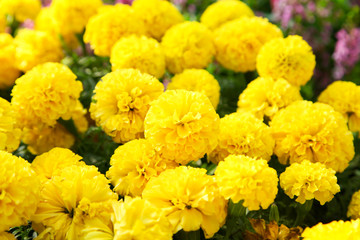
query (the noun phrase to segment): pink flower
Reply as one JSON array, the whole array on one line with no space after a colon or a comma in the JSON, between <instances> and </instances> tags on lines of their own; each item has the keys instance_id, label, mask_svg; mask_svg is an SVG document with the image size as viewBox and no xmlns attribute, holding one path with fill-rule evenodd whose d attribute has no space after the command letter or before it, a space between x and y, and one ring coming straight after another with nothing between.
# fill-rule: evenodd
<instances>
[{"instance_id":1,"label":"pink flower","mask_svg":"<svg viewBox=\"0 0 360 240\"><path fill-rule=\"evenodd\" d=\"M355 64L359 61L360 55L360 28L354 28L348 33L345 29L341 29L336 35L337 41L334 53L332 57L335 61L335 68L333 74L335 79L340 79L347 73L351 71Z\"/></svg>"},{"instance_id":2,"label":"pink flower","mask_svg":"<svg viewBox=\"0 0 360 240\"><path fill-rule=\"evenodd\" d=\"M116 0L115 3L116 4L120 3L121 4L126 4L131 5L133 1L134 0Z\"/></svg>"}]
</instances>

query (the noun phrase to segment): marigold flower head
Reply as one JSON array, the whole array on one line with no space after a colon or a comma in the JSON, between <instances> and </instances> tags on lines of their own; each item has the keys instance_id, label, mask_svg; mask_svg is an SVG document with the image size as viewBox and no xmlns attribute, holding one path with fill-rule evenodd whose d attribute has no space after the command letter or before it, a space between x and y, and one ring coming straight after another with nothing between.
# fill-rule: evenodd
<instances>
[{"instance_id":1,"label":"marigold flower head","mask_svg":"<svg viewBox=\"0 0 360 240\"><path fill-rule=\"evenodd\" d=\"M214 76L207 71L203 69L186 69L181 73L176 75L172 78L170 83L167 85L167 89L173 90L178 89L183 89L191 91L200 92L204 94L208 97L215 109L216 109L219 102L220 94L220 86L218 82L214 77Z\"/></svg>"},{"instance_id":2,"label":"marigold flower head","mask_svg":"<svg viewBox=\"0 0 360 240\"><path fill-rule=\"evenodd\" d=\"M238 111L244 110L252 113L260 119L266 117L270 119L281 109L285 108L293 102L303 99L300 94L299 88L292 85L282 78L276 79L269 77L259 77L248 84L245 90L240 94L238 104Z\"/></svg>"},{"instance_id":3,"label":"marigold flower head","mask_svg":"<svg viewBox=\"0 0 360 240\"><path fill-rule=\"evenodd\" d=\"M330 240L328 239L354 240L358 239L360 235L360 219L349 221L339 220L341 221L333 221L327 224L320 223L310 228L306 228L302 234L303 240Z\"/></svg>"},{"instance_id":4,"label":"marigold flower head","mask_svg":"<svg viewBox=\"0 0 360 240\"><path fill-rule=\"evenodd\" d=\"M238 19L245 16L248 17L253 17L254 15L253 11L246 4L241 1L237 0L229 0L225 1L218 1L208 6L202 15L200 21L210 29L213 30L219 27L223 24L229 21L233 20Z\"/></svg>"},{"instance_id":5,"label":"marigold flower head","mask_svg":"<svg viewBox=\"0 0 360 240\"><path fill-rule=\"evenodd\" d=\"M131 239L136 240L151 239L168 240L172 239L172 230L169 222L166 218L162 210L154 206L147 201L139 197L133 198L126 196L124 201L113 201L112 206L111 222L110 226L105 224L97 219L86 221L84 230L82 232L82 239L87 240L97 239L98 240L107 240L111 239L122 240L126 240Z\"/></svg>"},{"instance_id":6,"label":"marigold flower head","mask_svg":"<svg viewBox=\"0 0 360 240\"><path fill-rule=\"evenodd\" d=\"M184 19L181 14L173 4L167 1L159 0L135 0L132 4L134 11L138 14L140 18L144 23L148 33L150 36L160 41L163 36L168 29L173 26L184 21Z\"/></svg>"},{"instance_id":7,"label":"marigold flower head","mask_svg":"<svg viewBox=\"0 0 360 240\"><path fill-rule=\"evenodd\" d=\"M322 163L338 172L342 172L348 165L349 161L351 161L354 155L353 135L348 129L344 118L329 105L321 103L314 103L307 101L297 101L276 114L270 123L275 141L275 147L274 152L278 157L280 163L284 164L298 162L305 160Z\"/></svg>"},{"instance_id":8,"label":"marigold flower head","mask_svg":"<svg viewBox=\"0 0 360 240\"><path fill-rule=\"evenodd\" d=\"M151 144L146 139L139 139L137 140L133 140L117 148L110 161L111 166L107 174L114 187L114 191L123 196L127 195L134 196L141 196L141 194L148 181L153 177L157 176L167 169L174 168L178 165L175 162L162 159L158 153L153 149Z\"/></svg>"},{"instance_id":9,"label":"marigold flower head","mask_svg":"<svg viewBox=\"0 0 360 240\"><path fill-rule=\"evenodd\" d=\"M0 150L0 224L0 232L6 231L11 227L15 227L26 223L31 217L34 214L39 201L40 183L31 167L30 163L21 158Z\"/></svg>"},{"instance_id":10,"label":"marigold flower head","mask_svg":"<svg viewBox=\"0 0 360 240\"><path fill-rule=\"evenodd\" d=\"M5 32L7 24L6 17L6 15L4 14L0 14L0 33L1 33Z\"/></svg>"},{"instance_id":11,"label":"marigold flower head","mask_svg":"<svg viewBox=\"0 0 360 240\"><path fill-rule=\"evenodd\" d=\"M225 159L229 155L245 155L251 157L259 157L269 161L273 152L275 142L271 134L271 129L259 119L256 118L253 114L246 112L238 112L226 116L220 120L220 131L217 136L218 140L218 144L214 151L209 156L209 160L215 163L217 163Z\"/></svg>"},{"instance_id":12,"label":"marigold flower head","mask_svg":"<svg viewBox=\"0 0 360 240\"><path fill-rule=\"evenodd\" d=\"M63 58L63 54L60 41L52 35L47 32L40 31L29 29L21 29L16 36L14 42L16 47L15 60L16 66L21 70L25 72L28 71L37 65L42 64L48 62L59 62Z\"/></svg>"},{"instance_id":13,"label":"marigold flower head","mask_svg":"<svg viewBox=\"0 0 360 240\"><path fill-rule=\"evenodd\" d=\"M101 0L75 0L77 1L69 0L53 0L51 6L53 12L53 16L59 27L59 32L64 33L81 33L86 25L88 21L92 16L96 14L98 10L103 4Z\"/></svg>"},{"instance_id":14,"label":"marigold flower head","mask_svg":"<svg viewBox=\"0 0 360 240\"><path fill-rule=\"evenodd\" d=\"M15 111L19 113L19 122L24 126L38 126L42 124L49 126L54 126L57 119L62 118L67 121L70 118L72 113L78 105L78 99L82 90L83 90L81 81L76 81L76 75L65 65L58 63L45 63L34 68L16 80L16 84L12 91L12 103L15 109Z\"/></svg>"},{"instance_id":15,"label":"marigold flower head","mask_svg":"<svg viewBox=\"0 0 360 240\"><path fill-rule=\"evenodd\" d=\"M91 48L94 49L95 54L101 56L110 56L112 47L121 37L128 36L133 34L138 35L143 35L147 32L143 22L141 21L139 17L130 6L123 4L118 4L114 6L109 6L105 8L96 15L90 18L89 22L86 26L86 30L84 36L84 40L86 43L90 43Z\"/></svg>"},{"instance_id":16,"label":"marigold flower head","mask_svg":"<svg viewBox=\"0 0 360 240\"><path fill-rule=\"evenodd\" d=\"M156 78L160 78L164 75L165 71L165 57L159 43L155 40L144 36L139 36L133 35L128 37L124 37L117 41L113 47L111 53L110 61L112 65L112 69L113 71L118 69L131 68L139 69L142 72L147 73L156 77Z\"/></svg>"},{"instance_id":17,"label":"marigold flower head","mask_svg":"<svg viewBox=\"0 0 360 240\"><path fill-rule=\"evenodd\" d=\"M55 235L55 239L80 239L81 231L84 227L84 222L88 219L94 219L99 218L106 224L111 213L111 203L117 199L116 194L111 191L109 186L109 182L104 175L100 174L95 166L82 166L74 165L63 169L59 175L54 176L49 180L43 184L39 204L35 214L32 219L36 223L42 223L46 229L50 229Z\"/></svg>"},{"instance_id":18,"label":"marigold flower head","mask_svg":"<svg viewBox=\"0 0 360 240\"><path fill-rule=\"evenodd\" d=\"M35 27L34 25L35 30L44 31L42 32L47 32L55 38L58 39L60 33L67 46L73 49L74 49L79 45L79 41L76 37L75 33L71 32L63 32L60 30L64 29L59 26L59 22L56 21L54 17L54 11L52 7L43 7L37 16L35 20Z\"/></svg>"},{"instance_id":19,"label":"marigold flower head","mask_svg":"<svg viewBox=\"0 0 360 240\"><path fill-rule=\"evenodd\" d=\"M261 47L267 42L273 39L282 37L283 35L280 29L273 24L269 23L267 19L259 17L242 17L244 18L236 19L224 24L213 32L216 51L216 60L224 67L237 72L244 72L256 70L256 58Z\"/></svg>"},{"instance_id":20,"label":"marigold flower head","mask_svg":"<svg viewBox=\"0 0 360 240\"><path fill-rule=\"evenodd\" d=\"M56 147L47 152L42 154L36 157L33 161L31 165L32 168L39 178L44 182L50 179L54 176L60 175L62 170L67 167L75 165L84 165L84 162L81 162L82 157L72 152L71 150L63 148Z\"/></svg>"},{"instance_id":21,"label":"marigold flower head","mask_svg":"<svg viewBox=\"0 0 360 240\"><path fill-rule=\"evenodd\" d=\"M181 166L174 169L166 170L157 177L150 179L143 192L143 198L147 200L152 204L159 208L163 209L172 226L173 232L175 233L182 229L185 231L196 231L201 227L205 234L205 238L211 238L218 230L224 224L227 212L227 205L225 200L220 194L213 176L206 175L206 170L204 169Z\"/></svg>"},{"instance_id":22,"label":"marigold flower head","mask_svg":"<svg viewBox=\"0 0 360 240\"><path fill-rule=\"evenodd\" d=\"M20 143L21 133L22 133L16 121L16 115L10 103L6 100L2 98L0 98L0 150L5 150L3 151L11 152L15 151L18 147Z\"/></svg>"},{"instance_id":23,"label":"marigold flower head","mask_svg":"<svg viewBox=\"0 0 360 240\"><path fill-rule=\"evenodd\" d=\"M351 82L339 81L335 81L326 88L319 96L318 101L324 103L328 104L334 108L337 111L343 115L346 120L347 118L349 129L355 132L360 131L360 87L355 84L356 83Z\"/></svg>"},{"instance_id":24,"label":"marigold flower head","mask_svg":"<svg viewBox=\"0 0 360 240\"><path fill-rule=\"evenodd\" d=\"M24 22L27 19L35 19L35 18L41 9L41 1L39 0L1 0L0 3L0 8L2 13L14 16L16 20L20 22Z\"/></svg>"},{"instance_id":25,"label":"marigold flower head","mask_svg":"<svg viewBox=\"0 0 360 240\"><path fill-rule=\"evenodd\" d=\"M191 22L187 21L176 25L172 27L167 31L162 39L161 44L165 54L166 64L168 70L172 73L181 73L184 69L191 68L205 68L210 63L215 52L212 33L206 26L198 22Z\"/></svg>"},{"instance_id":26,"label":"marigold flower head","mask_svg":"<svg viewBox=\"0 0 360 240\"><path fill-rule=\"evenodd\" d=\"M219 128L219 117L216 113L209 99L202 93L183 90L168 90L152 103L145 119L145 138L149 140L160 154L164 158L175 161L180 164L185 165L192 160L196 160L211 152L217 146L217 136Z\"/></svg>"},{"instance_id":27,"label":"marigold flower head","mask_svg":"<svg viewBox=\"0 0 360 240\"><path fill-rule=\"evenodd\" d=\"M352 195L351 201L348 207L347 216L351 218L356 219L360 218L360 190L356 192Z\"/></svg>"},{"instance_id":28,"label":"marigold flower head","mask_svg":"<svg viewBox=\"0 0 360 240\"><path fill-rule=\"evenodd\" d=\"M243 206L248 208L251 211L260 209L260 205L264 209L268 208L274 201L278 191L277 187L278 183L278 179L276 170L269 167L266 160L253 158L242 155L230 155L220 162L215 172L216 181L219 187L221 195L223 195L226 199L230 199L235 203L243 200Z\"/></svg>"},{"instance_id":29,"label":"marigold flower head","mask_svg":"<svg viewBox=\"0 0 360 240\"><path fill-rule=\"evenodd\" d=\"M340 192L340 187L337 183L337 177L335 176L336 172L332 168L327 168L324 164L317 162L318 163L313 163L307 160L305 160L300 163L294 163L287 167L285 171L280 176L280 185L285 192L290 198L294 198L294 196L297 196L296 201L302 204L304 204L306 200L316 199L323 205L327 202L331 201L336 193Z\"/></svg>"},{"instance_id":30,"label":"marigold flower head","mask_svg":"<svg viewBox=\"0 0 360 240\"><path fill-rule=\"evenodd\" d=\"M5 89L13 85L16 79L19 77L20 73L19 69L15 66L15 54L16 50L15 47L14 40L10 34L6 33L0 33L0 89Z\"/></svg>"},{"instance_id":31,"label":"marigold flower head","mask_svg":"<svg viewBox=\"0 0 360 240\"><path fill-rule=\"evenodd\" d=\"M94 91L93 102L90 107L91 116L96 122L108 135L112 137L115 142L126 142L143 136L144 128L144 120L152 101L159 97L163 91L163 85L157 79L150 75L135 69L124 69L118 70L105 75L102 79L96 86Z\"/></svg>"},{"instance_id":32,"label":"marigold flower head","mask_svg":"<svg viewBox=\"0 0 360 240\"><path fill-rule=\"evenodd\" d=\"M30 128L26 127L23 129L23 133L22 140L27 145L28 149L31 153L36 155L44 153L49 151L55 147L67 148L71 148L75 142L75 138L64 126L57 122L54 126L45 126L37 127L39 126L34 126Z\"/></svg>"},{"instance_id":33,"label":"marigold flower head","mask_svg":"<svg viewBox=\"0 0 360 240\"><path fill-rule=\"evenodd\" d=\"M299 36L296 35L285 38L280 38L272 40L264 45L259 52L256 63L256 67L259 75L263 77L284 78L291 84L297 86L305 85L312 77L316 62L315 61L315 56L312 51L312 48Z\"/></svg>"}]
</instances>

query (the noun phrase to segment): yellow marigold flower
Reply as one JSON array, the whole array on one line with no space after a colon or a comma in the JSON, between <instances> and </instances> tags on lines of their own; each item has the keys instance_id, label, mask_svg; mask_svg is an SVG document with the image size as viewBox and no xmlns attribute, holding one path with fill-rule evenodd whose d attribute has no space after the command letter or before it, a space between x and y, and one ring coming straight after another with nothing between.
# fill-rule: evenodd
<instances>
[{"instance_id":1,"label":"yellow marigold flower","mask_svg":"<svg viewBox=\"0 0 360 240\"><path fill-rule=\"evenodd\" d=\"M356 192L352 195L351 201L348 207L347 216L352 218L355 219L360 218L360 190Z\"/></svg>"},{"instance_id":2,"label":"yellow marigold flower","mask_svg":"<svg viewBox=\"0 0 360 240\"><path fill-rule=\"evenodd\" d=\"M285 171L280 176L280 185L285 192L290 198L294 198L294 196L297 196L296 201L302 204L304 204L306 200L316 199L323 205L327 202L331 201L336 193L340 192L340 187L337 183L337 177L335 176L336 172L332 168L327 168L324 164L317 162L318 163L313 163L307 160L305 160L300 163L294 163L287 167Z\"/></svg>"},{"instance_id":3,"label":"yellow marigold flower","mask_svg":"<svg viewBox=\"0 0 360 240\"><path fill-rule=\"evenodd\" d=\"M354 155L353 135L348 129L344 118L329 105L321 103L314 103L307 101L297 101L276 114L270 123L275 141L275 147L274 152L278 157L280 163L284 164L298 162L305 160L322 163L338 172L342 172L348 165L349 161L351 161Z\"/></svg>"},{"instance_id":4,"label":"yellow marigold flower","mask_svg":"<svg viewBox=\"0 0 360 240\"><path fill-rule=\"evenodd\" d=\"M13 234L5 232L1 232L3 233L0 233L0 239L3 240L16 240L15 236Z\"/></svg>"},{"instance_id":5,"label":"yellow marigold flower","mask_svg":"<svg viewBox=\"0 0 360 240\"><path fill-rule=\"evenodd\" d=\"M37 65L42 64L48 62L59 62L63 58L63 54L60 42L58 39L46 32L28 29L21 29L15 38L14 42L16 47L15 62L17 67L24 72L28 71Z\"/></svg>"},{"instance_id":6,"label":"yellow marigold flower","mask_svg":"<svg viewBox=\"0 0 360 240\"><path fill-rule=\"evenodd\" d=\"M109 182L104 175L100 174L95 166L79 166L75 165L63 169L60 174L56 176L44 183L41 192L40 202L32 220L36 223L42 223L47 228L54 232L56 239L80 239L81 231L84 227L84 222L88 219L100 218L105 224L111 213L111 203L117 199L117 195L110 190L109 186Z\"/></svg>"},{"instance_id":7,"label":"yellow marigold flower","mask_svg":"<svg viewBox=\"0 0 360 240\"><path fill-rule=\"evenodd\" d=\"M86 25L88 21L92 16L96 14L98 10L103 4L101 0L75 0L77 1L69 0L53 0L51 7L54 12L54 18L60 28L60 33L81 33Z\"/></svg>"},{"instance_id":8,"label":"yellow marigold flower","mask_svg":"<svg viewBox=\"0 0 360 240\"><path fill-rule=\"evenodd\" d=\"M320 223L310 228L306 228L302 234L303 240L331 240L329 239L338 240L355 240L359 239L360 233L360 219L349 221L333 221L327 224Z\"/></svg>"},{"instance_id":9,"label":"yellow marigold flower","mask_svg":"<svg viewBox=\"0 0 360 240\"><path fill-rule=\"evenodd\" d=\"M245 90L240 94L238 104L238 112L243 110L251 112L256 116L261 119L266 118L272 119L275 114L281 109L285 108L293 102L303 99L300 94L299 88L292 85L282 78L276 79L269 77L259 77L248 84Z\"/></svg>"},{"instance_id":10,"label":"yellow marigold flower","mask_svg":"<svg viewBox=\"0 0 360 240\"><path fill-rule=\"evenodd\" d=\"M96 86L94 91L93 102L90 107L91 116L96 122L108 135L112 137L115 142L123 143L134 139L143 137L144 129L144 120L152 101L159 97L163 91L163 85L157 79L150 75L135 69L122 69L105 75L102 79Z\"/></svg>"},{"instance_id":11,"label":"yellow marigold flower","mask_svg":"<svg viewBox=\"0 0 360 240\"><path fill-rule=\"evenodd\" d=\"M305 85L311 78L313 74L316 62L315 61L315 56L312 51L312 48L299 36L295 35L284 38L275 39L265 44L261 49L258 55L256 65L257 70L260 76L264 77L283 78L287 80L291 84L298 86Z\"/></svg>"},{"instance_id":12,"label":"yellow marigold flower","mask_svg":"<svg viewBox=\"0 0 360 240\"><path fill-rule=\"evenodd\" d=\"M50 179L54 176L60 175L62 170L67 167L75 165L84 165L84 162L81 162L82 157L74 153L68 149L55 147L48 152L42 154L36 157L33 161L31 165L32 168L43 183Z\"/></svg>"},{"instance_id":13,"label":"yellow marigold flower","mask_svg":"<svg viewBox=\"0 0 360 240\"><path fill-rule=\"evenodd\" d=\"M181 73L184 69L191 68L204 68L211 62L215 52L212 33L207 27L200 23L187 21L172 27L167 31L162 39L161 44L165 53L166 65L168 69L171 73Z\"/></svg>"},{"instance_id":14,"label":"yellow marigold flower","mask_svg":"<svg viewBox=\"0 0 360 240\"><path fill-rule=\"evenodd\" d=\"M76 37L75 33L69 32L71 33L66 33L61 31L62 29L59 25L59 23L55 20L54 16L54 12L52 7L46 7L42 8L35 20L35 26L34 26L36 30L47 32L55 38L58 39L60 33L68 47L74 49L79 45L79 41Z\"/></svg>"},{"instance_id":15,"label":"yellow marigold flower","mask_svg":"<svg viewBox=\"0 0 360 240\"><path fill-rule=\"evenodd\" d=\"M19 122L24 126L37 126L41 124L52 126L56 124L56 120L60 118L67 120L71 117L71 114L78 105L78 99L82 90L83 90L81 81L76 81L76 75L65 65L58 63L45 63L34 68L16 80L16 84L12 91L12 103L15 109L19 114Z\"/></svg>"},{"instance_id":16,"label":"yellow marigold flower","mask_svg":"<svg viewBox=\"0 0 360 240\"><path fill-rule=\"evenodd\" d=\"M19 76L20 72L15 65L15 51L16 51L15 47L14 40L10 34L4 33L0 33L0 89L4 89L9 87L13 85L15 81Z\"/></svg>"},{"instance_id":17,"label":"yellow marigold flower","mask_svg":"<svg viewBox=\"0 0 360 240\"><path fill-rule=\"evenodd\" d=\"M356 132L360 131L360 88L355 83L351 82L339 81L335 81L326 88L319 96L318 101L328 104L334 108L337 111L343 115L346 120L347 118L349 128L351 131Z\"/></svg>"},{"instance_id":18,"label":"yellow marigold flower","mask_svg":"<svg viewBox=\"0 0 360 240\"><path fill-rule=\"evenodd\" d=\"M224 24L214 31L214 40L216 51L216 60L224 67L237 72L244 72L256 70L256 58L261 47L267 42L273 39L282 37L283 35L280 29L271 23L270 24L266 18L256 17L249 18L244 16L243 18L234 20Z\"/></svg>"},{"instance_id":19,"label":"yellow marigold flower","mask_svg":"<svg viewBox=\"0 0 360 240\"><path fill-rule=\"evenodd\" d=\"M196 160L211 152L217 146L217 138L219 127L219 117L216 113L210 101L205 95L201 93L182 90L168 90L152 103L145 119L145 138L149 140L162 157L175 161L180 164L185 165L192 160Z\"/></svg>"},{"instance_id":20,"label":"yellow marigold flower","mask_svg":"<svg viewBox=\"0 0 360 240\"><path fill-rule=\"evenodd\" d=\"M36 155L44 153L49 151L55 147L67 148L71 148L75 142L75 138L62 124L57 123L53 126L41 126L43 127L34 126L30 128L25 127L23 130L23 134L22 141L28 145L28 149L31 153Z\"/></svg>"},{"instance_id":21,"label":"yellow marigold flower","mask_svg":"<svg viewBox=\"0 0 360 240\"><path fill-rule=\"evenodd\" d=\"M5 150L3 151L11 152L15 151L18 147L20 143L21 134L21 130L18 126L17 122L16 121L16 115L10 103L6 100L2 98L0 98L0 150Z\"/></svg>"},{"instance_id":22,"label":"yellow marigold flower","mask_svg":"<svg viewBox=\"0 0 360 240\"><path fill-rule=\"evenodd\" d=\"M162 159L160 155L153 149L151 144L146 139L140 139L136 140L133 140L117 148L110 161L111 166L106 176L110 179L115 191L120 195L141 196L141 194L148 181L153 177L155 177L167 169L174 168L178 166L175 162Z\"/></svg>"},{"instance_id":23,"label":"yellow marigold flower","mask_svg":"<svg viewBox=\"0 0 360 240\"><path fill-rule=\"evenodd\" d=\"M220 86L217 80L210 73L203 69L186 69L181 73L176 75L172 78L170 83L168 84L167 89L173 90L178 89L183 89L191 91L200 92L204 94L208 97L215 109L216 109L219 102L220 94Z\"/></svg>"},{"instance_id":24,"label":"yellow marigold flower","mask_svg":"<svg viewBox=\"0 0 360 240\"><path fill-rule=\"evenodd\" d=\"M204 169L181 166L174 169L166 170L157 177L150 179L143 192L143 198L147 200L152 204L159 208L163 209L173 228L173 232L175 233L182 229L185 231L196 231L201 227L205 234L205 238L211 238L225 222L227 211L227 205L225 200L220 194L217 185L213 176L206 175L206 170Z\"/></svg>"},{"instance_id":25,"label":"yellow marigold flower","mask_svg":"<svg viewBox=\"0 0 360 240\"><path fill-rule=\"evenodd\" d=\"M238 0L228 0L226 1L218 1L208 6L202 15L200 21L210 29L213 30L219 27L223 24L229 21L233 20L238 19L245 16L248 17L253 17L254 15L253 11L244 3Z\"/></svg>"},{"instance_id":26,"label":"yellow marigold flower","mask_svg":"<svg viewBox=\"0 0 360 240\"><path fill-rule=\"evenodd\" d=\"M160 240L172 240L172 231L170 223L166 218L163 211L159 208L155 207L146 200L139 198L141 197L131 198L127 196L124 201L117 202L113 202L112 208L114 209L111 218L111 226L107 225L97 219L92 221L88 221L85 223L86 227L83 231L83 235L81 239L86 240L91 240L95 239L100 240L108 240L112 239L121 240L126 240L130 239L135 240L153 239Z\"/></svg>"},{"instance_id":27,"label":"yellow marigold flower","mask_svg":"<svg viewBox=\"0 0 360 240\"><path fill-rule=\"evenodd\" d=\"M26 224L33 214L34 214L39 201L40 185L39 181L31 167L30 163L19 157L14 156L11 154L0 150L0 217L0 231L6 231L11 227L20 226L18 225Z\"/></svg>"},{"instance_id":28,"label":"yellow marigold flower","mask_svg":"<svg viewBox=\"0 0 360 240\"><path fill-rule=\"evenodd\" d=\"M269 161L273 152L275 142L271 134L271 129L259 119L256 118L253 114L246 112L238 112L226 116L220 120L220 131L217 136L218 140L218 144L214 151L208 156L212 162L217 163L225 159L229 155L245 155L251 157L259 157Z\"/></svg>"},{"instance_id":29,"label":"yellow marigold flower","mask_svg":"<svg viewBox=\"0 0 360 240\"><path fill-rule=\"evenodd\" d=\"M123 4L118 4L114 6L107 7L96 15L90 18L89 22L86 26L86 30L84 36L84 40L86 43L90 43L91 48L94 49L95 54L101 56L110 56L111 50L113 46L121 37L128 36L133 34L137 35L141 35L145 34L146 30L144 24L139 17L130 6Z\"/></svg>"},{"instance_id":30,"label":"yellow marigold flower","mask_svg":"<svg viewBox=\"0 0 360 240\"><path fill-rule=\"evenodd\" d=\"M7 26L6 15L4 14L0 14L0 33L6 32L5 31Z\"/></svg>"},{"instance_id":31,"label":"yellow marigold flower","mask_svg":"<svg viewBox=\"0 0 360 240\"><path fill-rule=\"evenodd\" d=\"M112 70L114 71L118 69L131 68L139 69L142 72L147 73L156 77L156 78L160 78L164 75L165 71L165 57L159 43L155 40L144 36L139 36L134 35L122 38L116 42L112 49L111 54L110 61L112 65Z\"/></svg>"},{"instance_id":32,"label":"yellow marigold flower","mask_svg":"<svg viewBox=\"0 0 360 240\"><path fill-rule=\"evenodd\" d=\"M220 162L215 172L216 181L219 187L221 195L222 195L227 199L231 199L235 204L242 200L243 200L243 206L248 208L251 211L260 209L260 205L264 209L268 208L270 204L274 202L276 196L278 191L277 187L278 183L278 179L276 170L268 166L267 161L262 159L257 159L241 155L230 155Z\"/></svg>"},{"instance_id":33,"label":"yellow marigold flower","mask_svg":"<svg viewBox=\"0 0 360 240\"><path fill-rule=\"evenodd\" d=\"M183 17L174 5L167 1L161 0L135 0L132 4L132 6L137 14L138 14L140 18L144 23L148 33L150 36L160 41L163 36L168 29L173 26L184 21Z\"/></svg>"},{"instance_id":34,"label":"yellow marigold flower","mask_svg":"<svg viewBox=\"0 0 360 240\"><path fill-rule=\"evenodd\" d=\"M41 8L41 1L39 0L1 0L0 2L0 6L1 12L15 17L17 21L22 22L23 22L27 19L35 19L38 13L40 12Z\"/></svg>"}]
</instances>

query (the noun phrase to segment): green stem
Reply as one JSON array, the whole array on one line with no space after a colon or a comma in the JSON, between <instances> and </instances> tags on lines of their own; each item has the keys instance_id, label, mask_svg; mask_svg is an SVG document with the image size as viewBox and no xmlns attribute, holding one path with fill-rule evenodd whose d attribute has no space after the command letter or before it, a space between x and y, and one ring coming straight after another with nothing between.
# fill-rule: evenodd
<instances>
[{"instance_id":1,"label":"green stem","mask_svg":"<svg viewBox=\"0 0 360 240\"><path fill-rule=\"evenodd\" d=\"M297 216L294 225L294 227L300 226L303 222L306 216L310 211L312 207L313 202L313 198L312 200L308 200L303 204L298 204L297 209Z\"/></svg>"},{"instance_id":2,"label":"green stem","mask_svg":"<svg viewBox=\"0 0 360 240\"><path fill-rule=\"evenodd\" d=\"M83 33L80 33L76 34L77 39L81 46L83 54L83 56L87 56L88 55L85 42L84 43L83 37Z\"/></svg>"},{"instance_id":3,"label":"green stem","mask_svg":"<svg viewBox=\"0 0 360 240\"><path fill-rule=\"evenodd\" d=\"M224 240L228 240L232 238L230 238L237 226L237 222L242 218L246 218L246 208L242 205L243 201L241 201L237 203L233 203L233 202L230 198L229 203L228 210L228 214L226 224L226 236L225 234Z\"/></svg>"}]
</instances>

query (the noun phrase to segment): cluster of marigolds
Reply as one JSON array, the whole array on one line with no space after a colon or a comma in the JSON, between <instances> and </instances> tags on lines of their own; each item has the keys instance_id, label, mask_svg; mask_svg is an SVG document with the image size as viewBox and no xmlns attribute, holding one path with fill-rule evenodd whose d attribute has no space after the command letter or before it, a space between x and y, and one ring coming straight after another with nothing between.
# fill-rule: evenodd
<instances>
[{"instance_id":1,"label":"cluster of marigolds","mask_svg":"<svg viewBox=\"0 0 360 240\"><path fill-rule=\"evenodd\" d=\"M284 37L280 29L265 18L256 16L248 6L237 0L221 0L209 6L202 15L200 22L186 21L174 5L164 0L135 0L132 5L105 5L99 0L54 0L50 6L42 8L40 0L0 0L0 85L2 89L13 86L11 102L0 98L0 239L15 239L8 231L12 228L31 222L38 235L37 239L172 239L173 235L181 230L188 232L202 229L205 238L212 238L226 223L229 205L243 204L247 212L266 209L273 203L278 192L278 184L289 197L302 204L313 198L323 204L330 201L340 190L335 173L344 171L354 157L353 132L360 131L360 108L353 104L360 102L360 87L350 82L336 81L323 91L315 103L303 100L299 91L311 78L315 67L315 57L310 46L299 36ZM64 56L62 40L70 51L78 46L78 37L84 31L83 39L97 56L110 57L112 72L105 75L96 85L90 108L86 110L78 99L84 87L75 74L66 66L60 62ZM87 111L98 126L119 145L110 160L111 167L105 175L99 173L96 167L85 164L80 156L68 149L74 144L75 138L59 121L72 119L80 134L88 129ZM257 71L259 77L249 83L239 97L238 111L220 118L216 111L220 94L219 82L205 68L213 61L227 69L237 72ZM290 239L317 239L359 239L360 231L360 191L354 194L348 210L349 221L336 221L307 228ZM34 19L34 29L19 28L14 37L4 31L9 17L20 24L27 19ZM190 162L205 157L218 166L214 175L208 175L205 169L186 166ZM31 163L12 154L19 146L21 140L37 158ZM288 168L281 174L269 166L268 162L273 155ZM173 77L166 87L159 79L164 76L166 69Z\"/></svg>"}]
</instances>

